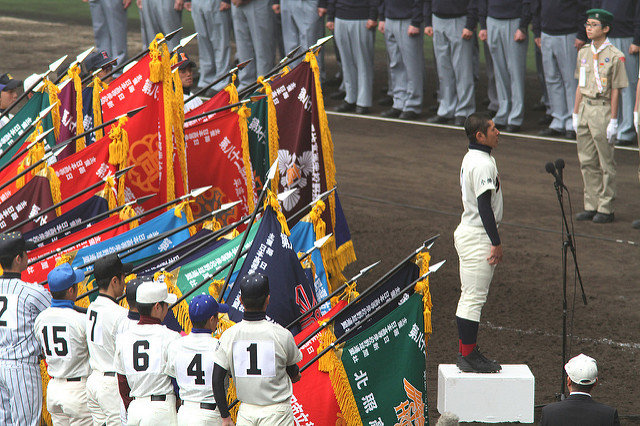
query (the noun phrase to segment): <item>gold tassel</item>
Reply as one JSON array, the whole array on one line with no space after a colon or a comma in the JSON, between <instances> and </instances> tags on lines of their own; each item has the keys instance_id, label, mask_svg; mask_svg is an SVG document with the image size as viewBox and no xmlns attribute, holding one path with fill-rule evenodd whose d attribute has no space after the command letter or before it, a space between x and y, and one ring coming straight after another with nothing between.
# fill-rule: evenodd
<instances>
[{"instance_id":1,"label":"gold tassel","mask_svg":"<svg viewBox=\"0 0 640 426\"><path fill-rule=\"evenodd\" d=\"M119 216L119 220L124 221L132 218L137 215L136 214L135 210L130 206L126 206L120 211ZM129 228L130 230L134 229L139 226L139 222L137 219L132 221L129 224Z\"/></svg>"},{"instance_id":2,"label":"gold tassel","mask_svg":"<svg viewBox=\"0 0 640 426\"><path fill-rule=\"evenodd\" d=\"M212 220L206 221L205 221L202 227L202 229L206 229L211 231L213 232L217 231L221 228L221 224L214 218L210 219Z\"/></svg>"},{"instance_id":3,"label":"gold tassel","mask_svg":"<svg viewBox=\"0 0 640 426\"><path fill-rule=\"evenodd\" d=\"M268 126L268 138L269 160L269 164L273 164L277 158L279 147L279 132L275 105L273 101L271 85L267 82L259 81L263 86L267 98ZM279 170L277 170L271 183L271 190L277 194L279 187Z\"/></svg>"},{"instance_id":4,"label":"gold tassel","mask_svg":"<svg viewBox=\"0 0 640 426\"><path fill-rule=\"evenodd\" d=\"M158 33L153 41L149 44L149 53L151 60L149 65L150 75L149 79L153 83L157 83L163 80L163 70L162 63L160 59L160 51L158 45L158 40L164 38L163 33Z\"/></svg>"},{"instance_id":5,"label":"gold tassel","mask_svg":"<svg viewBox=\"0 0 640 426\"><path fill-rule=\"evenodd\" d=\"M168 292L174 294L179 298L182 298L182 293L177 284L177 278L179 275L180 268L177 268L171 272L165 271L159 271L154 274L154 281L158 281L162 277L164 282L168 288ZM182 328L187 333L191 333L192 325L189 315L189 307L185 298L176 307L173 312L176 319Z\"/></svg>"},{"instance_id":6,"label":"gold tassel","mask_svg":"<svg viewBox=\"0 0 640 426\"><path fill-rule=\"evenodd\" d=\"M184 97L182 83L179 76L179 72L173 72L172 77L174 90L173 105L174 112L173 116L175 121L173 127L176 146L178 153L178 157L181 169L181 173L184 193L188 193L188 182L186 156L186 151L184 139ZM176 54L171 59L170 65L173 66L178 63L178 55ZM195 230L195 226L189 230L194 230Z\"/></svg>"},{"instance_id":7,"label":"gold tassel","mask_svg":"<svg viewBox=\"0 0 640 426\"><path fill-rule=\"evenodd\" d=\"M84 132L84 125L83 121L84 117L83 111L82 92L82 83L80 77L80 65L75 65L67 72L73 82L76 95L76 134L80 134ZM85 148L86 142L84 137L83 137L76 140L76 152L78 152Z\"/></svg>"},{"instance_id":8,"label":"gold tassel","mask_svg":"<svg viewBox=\"0 0 640 426\"><path fill-rule=\"evenodd\" d=\"M164 131L165 155L163 156L165 163L167 188L166 191L167 201L172 201L175 197L175 180L173 164L173 140L172 129L176 121L175 112L173 109L173 99L174 95L172 86L171 71L169 52L167 45L164 43L160 46L161 52L162 76L162 80L164 111Z\"/></svg>"},{"instance_id":9,"label":"gold tassel","mask_svg":"<svg viewBox=\"0 0 640 426\"><path fill-rule=\"evenodd\" d=\"M234 382L233 378L229 377L229 387L227 391L227 402L230 406L237 398L236 388ZM234 407L229 410L231 419L232 419L235 425L236 424L238 411L241 404L239 401Z\"/></svg>"},{"instance_id":10,"label":"gold tassel","mask_svg":"<svg viewBox=\"0 0 640 426\"><path fill-rule=\"evenodd\" d=\"M47 178L49 182L52 198L53 203L56 204L60 203L62 198L60 188L60 181L52 167L48 167L42 170L38 175ZM59 216L62 214L60 206L55 209L57 215Z\"/></svg>"},{"instance_id":11,"label":"gold tassel","mask_svg":"<svg viewBox=\"0 0 640 426\"><path fill-rule=\"evenodd\" d=\"M432 302L429 284L429 279L428 277L416 283L414 288L416 293L422 294L423 306L424 332L425 336L425 348L428 343L429 336L432 334L432 324L431 320L432 308ZM416 255L415 263L419 266L420 272L419 271L420 277L429 271L430 254L427 252L421 252Z\"/></svg>"},{"instance_id":12,"label":"gold tassel","mask_svg":"<svg viewBox=\"0 0 640 426\"><path fill-rule=\"evenodd\" d=\"M110 164L118 166L120 170L128 167L129 147L128 132L122 128L128 121L128 117L121 117L118 122L118 124L111 127L108 134L111 141L109 145L109 158L108 160ZM117 196L118 205L121 205L125 203L125 176L124 174L119 178Z\"/></svg>"},{"instance_id":13,"label":"gold tassel","mask_svg":"<svg viewBox=\"0 0 640 426\"><path fill-rule=\"evenodd\" d=\"M218 338L227 330L232 326L236 324L235 323L229 319L227 314L222 314L219 318L218 325L216 329L215 337Z\"/></svg>"},{"instance_id":14,"label":"gold tassel","mask_svg":"<svg viewBox=\"0 0 640 426\"><path fill-rule=\"evenodd\" d=\"M229 94L229 104L239 103L239 98L236 86L235 85L236 78L237 78L235 74L233 74L232 77L232 82L226 86L225 86L224 90Z\"/></svg>"},{"instance_id":15,"label":"gold tassel","mask_svg":"<svg viewBox=\"0 0 640 426\"><path fill-rule=\"evenodd\" d=\"M362 422L353 393L350 386L347 374L341 361L339 356L340 350L330 350L321 358L326 358L323 362L322 366L328 371L333 390L341 412L348 426L362 426ZM324 338L330 341L330 336ZM318 352L321 351L319 346Z\"/></svg>"},{"instance_id":16,"label":"gold tassel","mask_svg":"<svg viewBox=\"0 0 640 426\"><path fill-rule=\"evenodd\" d=\"M316 353L320 353L336 341L336 336L332 330L332 326L328 326L323 329L320 333L319 338L319 345ZM322 372L330 372L335 366L335 361L329 353L333 351L329 351L319 359L318 370ZM326 323L326 319L319 324L322 325Z\"/></svg>"},{"instance_id":17,"label":"gold tassel","mask_svg":"<svg viewBox=\"0 0 640 426\"><path fill-rule=\"evenodd\" d=\"M216 301L219 297L220 291L222 288L224 284L224 280L217 280L213 279L211 284L209 286L208 290L210 295L216 299Z\"/></svg>"},{"instance_id":18,"label":"gold tassel","mask_svg":"<svg viewBox=\"0 0 640 426\"><path fill-rule=\"evenodd\" d=\"M100 96L102 91L108 88L108 84L101 81L99 77L95 76L93 83L92 103L93 117L93 126L96 127L103 124L101 103ZM95 137L96 141L102 139L104 136L104 129L100 129L95 132ZM77 133L81 133L80 131Z\"/></svg>"},{"instance_id":19,"label":"gold tassel","mask_svg":"<svg viewBox=\"0 0 640 426\"><path fill-rule=\"evenodd\" d=\"M114 209L117 205L116 192L116 185L115 178L112 174L106 177L106 182L103 190L102 191L103 197L107 199L108 203L108 209L110 210Z\"/></svg>"},{"instance_id":20,"label":"gold tassel","mask_svg":"<svg viewBox=\"0 0 640 426\"><path fill-rule=\"evenodd\" d=\"M239 117L238 120L241 136L242 151L247 187L247 202L249 211L253 211L255 206L254 195L254 181L250 156L248 136L248 131L247 120L251 114L251 110L244 105L243 104L237 113Z\"/></svg>"},{"instance_id":21,"label":"gold tassel","mask_svg":"<svg viewBox=\"0 0 640 426\"><path fill-rule=\"evenodd\" d=\"M277 197L274 193L267 189L267 191L264 202L264 209L266 210L269 205L273 209L277 216L277 218L281 225L282 232L288 236L290 235L290 233L286 219L281 210Z\"/></svg>"},{"instance_id":22,"label":"gold tassel","mask_svg":"<svg viewBox=\"0 0 640 426\"><path fill-rule=\"evenodd\" d=\"M189 204L193 201L191 200L187 200L177 205L174 209L174 213L175 217L182 218L182 212L184 211L186 216L185 218L188 224L194 220L192 211ZM194 235L197 231L196 226L194 225L189 227L190 235Z\"/></svg>"},{"instance_id":23,"label":"gold tassel","mask_svg":"<svg viewBox=\"0 0 640 426\"><path fill-rule=\"evenodd\" d=\"M82 282L78 283L78 292L77 290L78 295L86 293L86 292L90 290L88 288L89 278L85 278ZM90 302L90 298L89 297L85 297L75 302L75 305L79 307L86 308L89 306Z\"/></svg>"},{"instance_id":24,"label":"gold tassel","mask_svg":"<svg viewBox=\"0 0 640 426\"><path fill-rule=\"evenodd\" d=\"M47 408L47 390L50 377L48 373L46 364L44 360L40 360L40 370L42 382L42 408L41 419L42 423L48 425L52 425L52 421L51 416Z\"/></svg>"},{"instance_id":25,"label":"gold tassel","mask_svg":"<svg viewBox=\"0 0 640 426\"><path fill-rule=\"evenodd\" d=\"M44 90L49 96L49 105L53 105L57 103L59 105L53 108L50 112L54 129L54 134L56 141L59 139L60 131L60 120L59 101L58 94L60 93L60 89L52 82L48 79L43 79L44 86Z\"/></svg>"}]
</instances>

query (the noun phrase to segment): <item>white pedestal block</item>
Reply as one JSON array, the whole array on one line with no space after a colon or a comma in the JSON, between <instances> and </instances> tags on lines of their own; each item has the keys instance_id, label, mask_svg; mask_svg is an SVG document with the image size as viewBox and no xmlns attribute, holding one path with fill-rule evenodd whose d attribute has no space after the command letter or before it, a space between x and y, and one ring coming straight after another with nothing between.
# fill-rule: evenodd
<instances>
[{"instance_id":1,"label":"white pedestal block","mask_svg":"<svg viewBox=\"0 0 640 426\"><path fill-rule=\"evenodd\" d=\"M461 422L481 422L488 423L511 422L534 423L534 377L527 365L502 365L502 371L498 373L485 374L461 372L456 365L446 364L440 364L438 371L438 393L437 408L440 413L451 412L459 416Z\"/></svg>"}]
</instances>

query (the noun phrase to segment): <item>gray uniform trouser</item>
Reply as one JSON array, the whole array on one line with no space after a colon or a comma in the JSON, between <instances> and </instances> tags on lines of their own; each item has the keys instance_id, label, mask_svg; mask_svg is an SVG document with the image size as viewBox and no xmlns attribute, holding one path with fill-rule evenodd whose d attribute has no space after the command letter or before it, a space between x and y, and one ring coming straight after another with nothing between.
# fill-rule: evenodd
<instances>
[{"instance_id":1,"label":"gray uniform trouser","mask_svg":"<svg viewBox=\"0 0 640 426\"><path fill-rule=\"evenodd\" d=\"M255 83L259 75L264 75L273 68L275 61L275 47L274 40L275 16L271 8L270 0L253 0L249 3L241 6L232 6L232 17L237 49L237 56L240 63L254 57L254 60L238 73L241 81L240 89Z\"/></svg>"},{"instance_id":2,"label":"gray uniform trouser","mask_svg":"<svg viewBox=\"0 0 640 426\"><path fill-rule=\"evenodd\" d=\"M496 19L487 17L487 29L488 43L493 61L496 85L499 101L499 108L492 121L499 125L504 125L508 124L518 126L522 125L524 114L524 94L526 66L527 41L518 42L514 41L514 35L519 26L519 18L513 19Z\"/></svg>"},{"instance_id":3,"label":"gray uniform trouser","mask_svg":"<svg viewBox=\"0 0 640 426\"><path fill-rule=\"evenodd\" d=\"M315 44L318 39L322 37L324 32L323 19L318 16L318 11L317 2L313 0L280 0L281 12L282 33L285 53L289 52L299 45L304 50ZM321 73L323 72L323 48L318 56L318 61ZM293 67L300 63L303 58L290 65Z\"/></svg>"},{"instance_id":4,"label":"gray uniform trouser","mask_svg":"<svg viewBox=\"0 0 640 426\"><path fill-rule=\"evenodd\" d=\"M399 20L386 18L385 23L385 31L384 35L388 52L390 77L393 100L393 108L398 110L414 112L420 114L422 109L423 95L424 54L423 49L423 31L420 27L420 33L415 36L408 36L408 29L411 24L410 19Z\"/></svg>"},{"instance_id":5,"label":"gray uniform trouser","mask_svg":"<svg viewBox=\"0 0 640 426\"><path fill-rule=\"evenodd\" d=\"M543 32L541 36L541 47L545 80L553 120L549 127L557 131L563 132L573 130L572 115L574 106L577 81L574 76L577 58L577 51L575 47L576 33L564 35L550 35Z\"/></svg>"},{"instance_id":6,"label":"gray uniform trouser","mask_svg":"<svg viewBox=\"0 0 640 426\"><path fill-rule=\"evenodd\" d=\"M549 100L546 87L543 66L542 54L540 48L534 44L535 52L536 76L541 88L542 94L540 99L540 103L544 104L546 108L545 112L548 116L551 113Z\"/></svg>"},{"instance_id":7,"label":"gray uniform trouser","mask_svg":"<svg viewBox=\"0 0 640 426\"><path fill-rule=\"evenodd\" d=\"M123 8L122 0L90 0L89 3L96 48L100 51L106 51L110 58L117 59L117 65L121 65L126 60L127 54L127 18L126 9Z\"/></svg>"},{"instance_id":8,"label":"gray uniform trouser","mask_svg":"<svg viewBox=\"0 0 640 426\"><path fill-rule=\"evenodd\" d=\"M336 44L340 52L342 63L343 80L345 85L345 102L353 104L354 103L361 107L370 107L372 103L373 77L373 67L375 31L366 29L366 20L347 20L335 18L335 24L334 35Z\"/></svg>"},{"instance_id":9,"label":"gray uniform trouser","mask_svg":"<svg viewBox=\"0 0 640 426\"><path fill-rule=\"evenodd\" d=\"M149 42L155 37L157 33L161 33L165 35L174 31L181 27L181 12L174 9L174 0L142 0L142 9L140 13L144 16L141 17L144 27L144 34L150 38ZM182 36L182 30L170 40L167 44L170 51L178 45Z\"/></svg>"},{"instance_id":10,"label":"gray uniform trouser","mask_svg":"<svg viewBox=\"0 0 640 426\"><path fill-rule=\"evenodd\" d=\"M462 39L461 35L466 22L466 17L444 19L433 16L433 25L434 35L433 39L439 80L440 102L437 114L446 118L459 117L466 117L475 112L475 89L473 73L473 39L467 40Z\"/></svg>"},{"instance_id":11,"label":"gray uniform trouser","mask_svg":"<svg viewBox=\"0 0 640 426\"><path fill-rule=\"evenodd\" d=\"M497 111L499 107L499 103L497 91L496 86L496 82L494 68L494 63L486 40L483 44L483 50L485 61L486 70L488 87L487 88L487 95L489 102L488 109L492 111Z\"/></svg>"},{"instance_id":12,"label":"gray uniform trouser","mask_svg":"<svg viewBox=\"0 0 640 426\"><path fill-rule=\"evenodd\" d=\"M192 16L197 34L200 69L199 87L204 87L226 74L229 68L231 51L230 46L231 16L229 10L219 11L221 0L192 0ZM214 85L213 89L220 91L229 83L229 77Z\"/></svg>"},{"instance_id":13,"label":"gray uniform trouser","mask_svg":"<svg viewBox=\"0 0 640 426\"><path fill-rule=\"evenodd\" d=\"M631 36L626 38L609 38L609 41L625 55L625 67L629 82L629 86L620 90L620 100L618 112L618 122L619 124L617 136L617 140L636 142L636 136L633 121L633 113L635 105L636 92L636 88L638 80L639 56L628 54L629 48L633 41Z\"/></svg>"}]
</instances>

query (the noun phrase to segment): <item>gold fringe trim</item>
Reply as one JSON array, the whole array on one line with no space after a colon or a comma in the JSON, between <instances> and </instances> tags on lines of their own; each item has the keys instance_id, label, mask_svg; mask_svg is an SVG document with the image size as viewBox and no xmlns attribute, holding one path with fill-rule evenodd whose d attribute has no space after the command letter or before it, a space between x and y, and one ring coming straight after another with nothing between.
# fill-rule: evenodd
<instances>
[{"instance_id":1,"label":"gold fringe trim","mask_svg":"<svg viewBox=\"0 0 640 426\"><path fill-rule=\"evenodd\" d=\"M278 156L279 144L279 131L277 121L277 116L274 102L273 101L271 85L267 82L258 79L258 83L262 84L267 97L268 125L268 138L269 160L270 165L274 163ZM279 170L277 170L271 183L271 190L277 194L279 187Z\"/></svg>"},{"instance_id":2,"label":"gold fringe trim","mask_svg":"<svg viewBox=\"0 0 640 426\"><path fill-rule=\"evenodd\" d=\"M117 205L116 192L116 186L115 177L112 175L106 177L106 181L103 191L103 197L107 199L108 203L108 209L110 210L114 209Z\"/></svg>"},{"instance_id":3,"label":"gold fringe trim","mask_svg":"<svg viewBox=\"0 0 640 426\"><path fill-rule=\"evenodd\" d=\"M51 115L54 130L54 134L56 141L59 139L60 131L60 121L59 101L58 94L60 93L60 89L52 82L48 79L43 79L44 87L43 91L48 92L49 100L49 105L53 105L57 103L59 105L53 108L50 113Z\"/></svg>"},{"instance_id":4,"label":"gold fringe trim","mask_svg":"<svg viewBox=\"0 0 640 426\"><path fill-rule=\"evenodd\" d=\"M149 65L150 75L149 79L152 83L156 83L162 81L163 76L163 72L162 63L160 59L161 54L158 45L158 41L164 37L162 33L158 33L154 39L149 46L149 53L151 60Z\"/></svg>"},{"instance_id":5,"label":"gold fringe trim","mask_svg":"<svg viewBox=\"0 0 640 426\"><path fill-rule=\"evenodd\" d=\"M341 300L346 300L348 304L355 300L360 295L356 290L357 284L357 280L352 283L347 285L343 291L343 292L338 295L331 298L331 303L332 307L336 306Z\"/></svg>"},{"instance_id":6,"label":"gold fringe trim","mask_svg":"<svg viewBox=\"0 0 640 426\"><path fill-rule=\"evenodd\" d=\"M266 210L269 205L273 209L277 216L277 218L281 225L282 232L288 236L290 235L290 233L286 219L281 210L277 197L274 193L267 189L267 191L264 202L264 209Z\"/></svg>"},{"instance_id":7,"label":"gold fringe trim","mask_svg":"<svg viewBox=\"0 0 640 426\"><path fill-rule=\"evenodd\" d=\"M78 295L83 294L93 289L95 281L95 279L90 280L88 276L82 282L78 284ZM90 301L90 297L85 297L75 302L76 306L84 308L88 308ZM71 261L68 262L71 263Z\"/></svg>"},{"instance_id":8,"label":"gold fringe trim","mask_svg":"<svg viewBox=\"0 0 640 426\"><path fill-rule=\"evenodd\" d=\"M39 364L42 382L42 405L41 420L41 424L52 425L52 421L51 416L47 408L47 390L50 377L48 373L46 364L44 360L40 360Z\"/></svg>"},{"instance_id":9,"label":"gold fringe trim","mask_svg":"<svg viewBox=\"0 0 640 426\"><path fill-rule=\"evenodd\" d=\"M167 201L175 200L175 180L173 164L173 129L174 125L177 121L176 113L173 109L174 104L173 100L175 95L173 89L172 84L170 60L170 55L167 44L164 42L160 48L162 55L161 59L162 67L162 79L164 111L165 141L165 152L164 156L166 173L167 187L166 191Z\"/></svg>"},{"instance_id":10,"label":"gold fringe trim","mask_svg":"<svg viewBox=\"0 0 640 426\"><path fill-rule=\"evenodd\" d=\"M239 103L239 97L236 86L235 85L236 77L237 79L236 74L232 74L232 82L226 86L225 86L224 90L229 94L229 104Z\"/></svg>"},{"instance_id":11,"label":"gold fringe trim","mask_svg":"<svg viewBox=\"0 0 640 426\"><path fill-rule=\"evenodd\" d=\"M349 383L348 377L343 365L335 350L327 352L322 358L327 358L323 363L323 367L327 368L336 399L346 422L347 426L360 426L363 424L358 409L357 404Z\"/></svg>"},{"instance_id":12,"label":"gold fringe trim","mask_svg":"<svg viewBox=\"0 0 640 426\"><path fill-rule=\"evenodd\" d=\"M236 389L233 378L229 377L229 387L227 391L227 404L230 405L237 400L237 396ZM241 404L239 401L234 407L230 409L230 416L234 423L235 424L237 420L238 411Z\"/></svg>"},{"instance_id":13,"label":"gold fringe trim","mask_svg":"<svg viewBox=\"0 0 640 426\"><path fill-rule=\"evenodd\" d=\"M168 292L174 294L179 298L182 298L182 293L177 284L177 279L179 275L180 268L179 267L170 272L166 271L159 271L154 274L154 281L158 281L161 277L168 288ZM174 309L174 316L182 328L187 333L191 333L192 325L189 315L189 307L185 298Z\"/></svg>"},{"instance_id":14,"label":"gold fringe trim","mask_svg":"<svg viewBox=\"0 0 640 426\"><path fill-rule=\"evenodd\" d=\"M41 171L38 176L46 177L49 182L53 203L56 204L60 203L62 199L61 194L60 187L61 183L55 172L52 167L47 167ZM57 215L59 216L62 214L61 207L57 207L55 210Z\"/></svg>"},{"instance_id":15,"label":"gold fringe trim","mask_svg":"<svg viewBox=\"0 0 640 426\"><path fill-rule=\"evenodd\" d=\"M130 219L136 216L136 213L134 209L130 206L126 206L120 211L119 216L119 220L124 221ZM139 227L139 222L137 219L132 221L129 224L129 228L130 230L135 229L138 225Z\"/></svg>"},{"instance_id":16,"label":"gold fringe trim","mask_svg":"<svg viewBox=\"0 0 640 426\"><path fill-rule=\"evenodd\" d=\"M320 353L336 341L336 337L332 329L331 325L322 330L318 338L319 340L319 345L317 349L317 353ZM334 360L330 354L333 351L329 351L318 360L318 370L322 372L330 372L334 367ZM327 322L325 320L320 322L320 326Z\"/></svg>"},{"instance_id":17,"label":"gold fringe trim","mask_svg":"<svg viewBox=\"0 0 640 426\"><path fill-rule=\"evenodd\" d=\"M103 124L101 103L100 96L103 90L108 89L108 84L103 82L96 76L93 82L92 104L93 116L93 122L94 128L102 124ZM95 132L95 137L96 141L102 139L104 136L104 129L100 129ZM77 133L81 133L80 131Z\"/></svg>"},{"instance_id":18,"label":"gold fringe trim","mask_svg":"<svg viewBox=\"0 0 640 426\"><path fill-rule=\"evenodd\" d=\"M208 291L211 296L217 300L218 300L220 295L220 291L224 285L224 280L219 280L213 279L210 285L209 286Z\"/></svg>"},{"instance_id":19,"label":"gold fringe trim","mask_svg":"<svg viewBox=\"0 0 640 426\"><path fill-rule=\"evenodd\" d=\"M174 209L174 215L179 218L182 218L182 212L185 211L185 218L188 223L193 222L194 219L192 211L189 204L193 201L192 200L188 200L178 204ZM193 236L197 231L196 226L194 225L188 228L191 236Z\"/></svg>"},{"instance_id":20,"label":"gold fringe trim","mask_svg":"<svg viewBox=\"0 0 640 426\"><path fill-rule=\"evenodd\" d=\"M241 136L242 153L245 171L247 190L247 203L249 211L253 211L255 206L254 195L254 181L250 156L248 136L248 129L247 120L251 114L251 110L244 105L242 105L238 111L238 120Z\"/></svg>"},{"instance_id":21,"label":"gold fringe trim","mask_svg":"<svg viewBox=\"0 0 640 426\"><path fill-rule=\"evenodd\" d=\"M69 70L69 74L73 80L74 88L76 95L76 135L84 132L84 122L83 124L84 117L83 113L82 90L82 83L80 77L80 65L76 65ZM80 151L86 147L86 142L84 137L83 137L76 140L76 152Z\"/></svg>"},{"instance_id":22,"label":"gold fringe trim","mask_svg":"<svg viewBox=\"0 0 640 426\"><path fill-rule=\"evenodd\" d=\"M205 221L202 227L202 229L206 229L211 231L213 232L217 231L221 228L221 224L214 218L210 219L212 220Z\"/></svg>"},{"instance_id":23,"label":"gold fringe trim","mask_svg":"<svg viewBox=\"0 0 640 426\"><path fill-rule=\"evenodd\" d=\"M16 174L19 174L32 165L43 158L45 153L45 148L44 141L40 141L39 143L33 145L29 150L23 161L18 166L16 170ZM43 128L40 122L38 123L35 130L31 133L25 142L27 146L33 142L37 137L43 133ZM15 184L17 189L22 188L26 183L26 174L16 180ZM42 163L41 165L30 171L31 175L34 176L41 172L46 167L46 163Z\"/></svg>"},{"instance_id":24,"label":"gold fringe trim","mask_svg":"<svg viewBox=\"0 0 640 426\"><path fill-rule=\"evenodd\" d=\"M425 347L427 346L429 338L432 333L432 324L431 320L432 314L432 307L433 307L429 283L429 279L428 277L416 283L414 288L416 293L422 294L423 306L424 332L425 336ZM421 276L428 272L429 268L430 256L429 252L420 252L416 257L415 263L419 266L420 270L419 274Z\"/></svg>"},{"instance_id":25,"label":"gold fringe trim","mask_svg":"<svg viewBox=\"0 0 640 426\"><path fill-rule=\"evenodd\" d=\"M117 125L112 126L108 134L111 141L109 145L109 163L116 166L121 170L128 167L129 149L129 145L128 132L122 128L127 123L128 119L126 116L120 118ZM118 185L117 198L118 205L124 204L125 200L125 175L123 174L119 179Z\"/></svg>"},{"instance_id":26,"label":"gold fringe trim","mask_svg":"<svg viewBox=\"0 0 640 426\"><path fill-rule=\"evenodd\" d=\"M181 169L181 173L183 184L183 190L185 194L188 193L188 179L187 172L186 151L184 139L184 94L181 81L179 76L179 72L171 72L174 90L173 105L173 109L174 113L172 115L174 119L173 129L175 140L176 148L178 152L178 157ZM178 56L176 53L171 59L170 66L175 66L178 62ZM192 236L195 232L195 226L189 230L193 229Z\"/></svg>"}]
</instances>

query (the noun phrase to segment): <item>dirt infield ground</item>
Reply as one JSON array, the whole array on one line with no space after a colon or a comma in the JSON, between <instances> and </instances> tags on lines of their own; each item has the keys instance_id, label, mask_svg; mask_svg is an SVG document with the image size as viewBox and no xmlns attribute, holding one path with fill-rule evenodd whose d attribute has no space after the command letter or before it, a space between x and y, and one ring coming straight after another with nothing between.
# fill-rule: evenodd
<instances>
[{"instance_id":1,"label":"dirt infield ground","mask_svg":"<svg viewBox=\"0 0 640 426\"><path fill-rule=\"evenodd\" d=\"M352 234L358 261L347 269L347 277L373 261L382 260L382 264L360 285L364 287L434 234L442 235L431 251L433 262L446 259L447 263L430 282L433 299L433 333L428 348L428 378L431 425L436 421L437 370L438 364L455 362L457 339L454 316L459 291L458 262L451 238L461 212L458 177L459 167L467 146L462 130L368 117L331 114L329 120L335 145L335 158L340 196ZM562 311L561 260L562 238L560 216L552 179L544 170L544 163L560 158L566 161L565 181L571 192L574 212L582 210L582 185L574 143L502 135L495 153L503 184L505 212L500 231L504 249L504 261L496 270L488 302L483 312L479 342L484 351L504 364L528 364L536 379L535 404L551 403L560 387ZM606 225L576 222L578 260L589 305L584 306L576 289L572 267L568 276L570 356L583 352L597 358L600 368L600 382L594 394L599 401L616 406L625 425L640 424L640 405L638 396L640 343L638 274L640 254L640 232L630 228L631 221L640 217L640 185L638 181L638 155L637 150L617 150L618 176L618 194L615 223ZM49 63L66 53L75 55L93 43L91 29L88 25L64 25L0 18L0 37L3 47L1 72L9 71L22 78L33 72L44 70ZM383 60L377 57L376 88L381 87L386 80ZM537 115L528 108L524 129L535 132ZM535 78L527 79L527 99L537 100ZM139 34L129 32L131 53L139 49ZM335 72L335 65L328 56L328 69ZM189 51L195 55L197 51L193 45Z\"/></svg>"}]
</instances>

